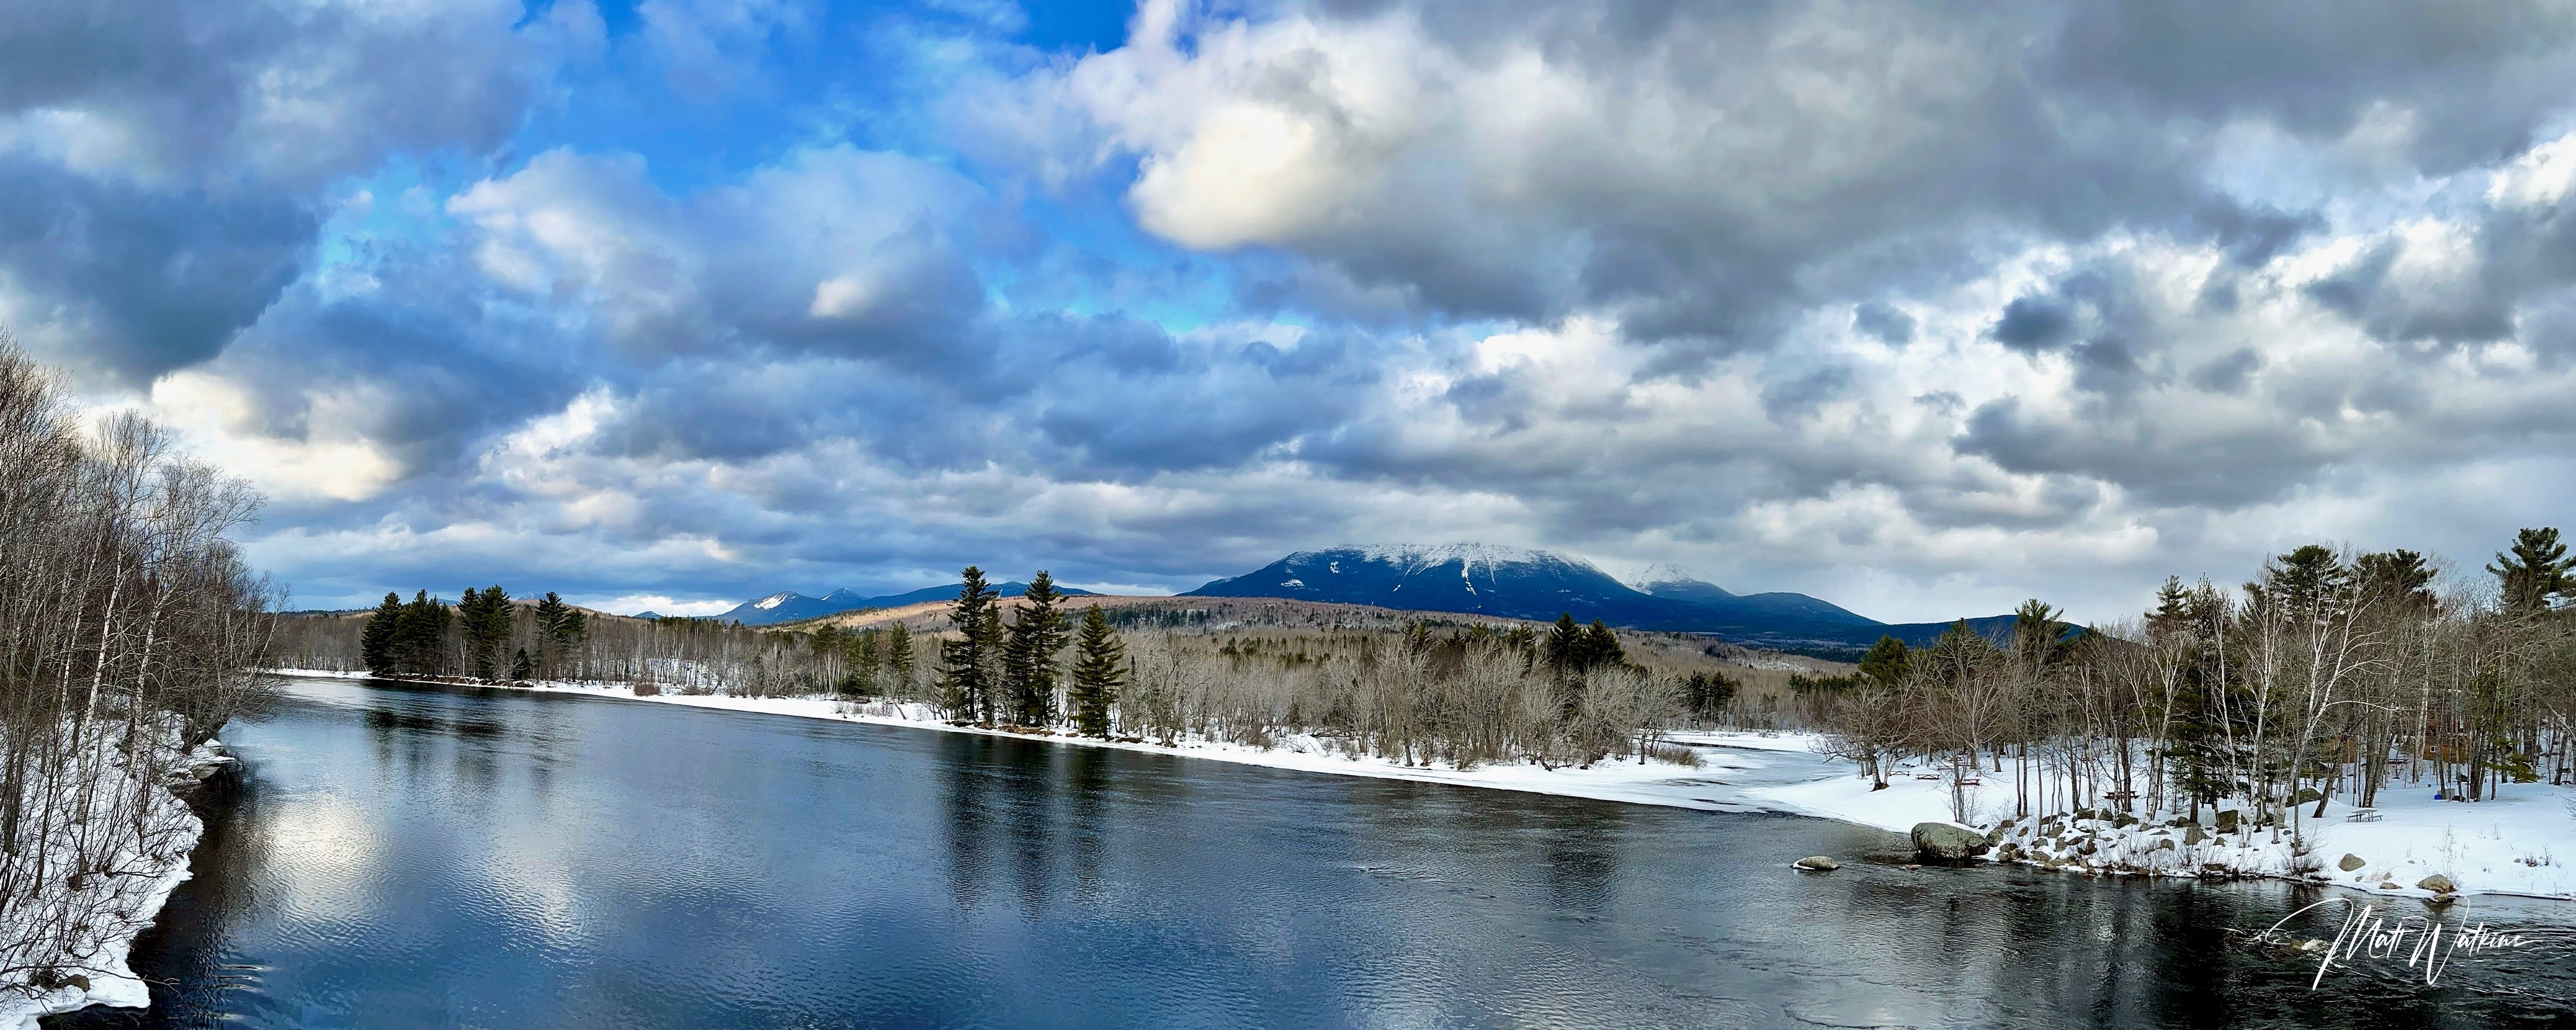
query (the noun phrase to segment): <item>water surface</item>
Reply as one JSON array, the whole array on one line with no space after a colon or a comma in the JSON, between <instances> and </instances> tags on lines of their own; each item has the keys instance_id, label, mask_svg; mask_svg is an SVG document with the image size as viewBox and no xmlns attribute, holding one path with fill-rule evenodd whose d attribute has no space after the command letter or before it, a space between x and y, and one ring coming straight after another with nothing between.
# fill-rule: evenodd
<instances>
[{"instance_id":1,"label":"water surface","mask_svg":"<svg viewBox=\"0 0 2576 1030\"><path fill-rule=\"evenodd\" d=\"M2312 959L2229 944L2227 927L2260 927L2323 895L2282 885L2091 880L2012 869L1905 869L1900 836L1799 817L1696 812L1436 785L1298 773L1157 755L566 696L298 679L268 711L228 729L244 774L216 799L195 873L136 952L137 971L164 982L149 1014L95 1010L48 1027L1203 1027L2415 1026L2576 1025L2576 960L2554 945L2460 962L2434 988L2343 970L2311 993ZM2475 917L2545 933L2568 933L2574 905L2481 902ZM1832 875L1797 874L1785 864L1821 852L1846 860Z\"/></svg>"}]
</instances>

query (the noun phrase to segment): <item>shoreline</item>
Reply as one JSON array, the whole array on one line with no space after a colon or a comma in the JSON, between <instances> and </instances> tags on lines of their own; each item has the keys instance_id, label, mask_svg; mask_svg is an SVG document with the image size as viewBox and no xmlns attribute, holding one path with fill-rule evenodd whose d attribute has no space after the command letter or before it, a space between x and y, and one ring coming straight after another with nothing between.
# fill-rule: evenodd
<instances>
[{"instance_id":1,"label":"shoreline","mask_svg":"<svg viewBox=\"0 0 2576 1030\"><path fill-rule=\"evenodd\" d=\"M316 679L374 680L578 696L988 736L1210 760L1317 773L1477 787L1706 811L1808 813L1760 799L1738 783L1718 781L1711 776L1770 778L1805 766L1824 774L1826 758L1807 749L1804 736L1763 738L1756 734L1686 732L1667 739L1691 747L1703 762L1697 768L1651 760L1610 759L1588 768L1562 767L1551 770L1527 763L1491 764L1458 769L1441 766L1404 766L1387 758L1341 754L1329 741L1305 734L1283 735L1272 748L1186 738L1169 747L1160 744L954 725L934 717L919 703L877 702L859 705L828 697L749 698L718 694L690 695L671 693L637 696L629 685L562 682L490 683L325 670L269 669L269 674Z\"/></svg>"},{"instance_id":2,"label":"shoreline","mask_svg":"<svg viewBox=\"0 0 2576 1030\"><path fill-rule=\"evenodd\" d=\"M1890 774L1888 791L1874 791L1850 764L1815 752L1813 732L1676 731L1665 737L1700 757L1699 768L1643 759L1611 759L1587 769L1514 763L1458 768L1402 765L1387 758L1343 754L1328 741L1304 734L1285 735L1271 748L1185 738L1174 746L949 724L918 703L852 703L826 697L757 698L667 693L637 696L629 685L573 682L489 683L326 670L271 669L272 674L319 679L391 681L582 696L1041 741L1345 776L1393 779L1719 812L1787 814L1867 826L1903 836L1921 822L1951 823L1947 784L1922 780L1910 765ZM2101 876L2264 878L2390 897L2434 898L2438 892L2413 886L2421 876L2438 873L2455 884L2454 895L2493 895L2576 902L2576 789L2518 783L2513 799L2470 806L2431 802L2428 790L2390 784L2379 799L2381 822L2347 823L2350 806L2330 801L2328 817L2302 825L2314 871L2304 871L2288 840L2270 842L2268 829L2238 836L2212 834L2186 847L2169 824L2118 826L2065 814L2021 818L1994 837L1992 848L1968 861ZM1982 836L2009 815L2010 791L1979 787L1968 790L1969 824ZM2365 860L2354 870L2336 868L2346 853Z\"/></svg>"},{"instance_id":3,"label":"shoreline","mask_svg":"<svg viewBox=\"0 0 2576 1030\"><path fill-rule=\"evenodd\" d=\"M192 788L234 760L222 752L220 741L209 741L189 753L179 768L193 777L189 783L164 782L151 785L175 806L185 844L172 850L168 861L143 889L129 920L99 936L97 952L88 960L65 963L90 980L86 985L68 984L42 994L22 995L0 1000L0 1026L17 1030L37 1030L43 1017L67 1014L95 1006L149 1010L150 988L130 967L133 945L142 933L154 926L175 890L193 878L193 856L204 835L204 823L178 788ZM127 889L110 881L112 891Z\"/></svg>"}]
</instances>

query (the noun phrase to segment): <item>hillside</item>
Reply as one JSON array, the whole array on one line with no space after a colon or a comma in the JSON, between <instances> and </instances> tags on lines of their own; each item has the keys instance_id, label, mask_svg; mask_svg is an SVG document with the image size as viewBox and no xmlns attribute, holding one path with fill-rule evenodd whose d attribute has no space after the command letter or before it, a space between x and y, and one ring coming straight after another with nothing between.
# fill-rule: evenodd
<instances>
[{"instance_id":1,"label":"hillside","mask_svg":"<svg viewBox=\"0 0 2576 1030\"><path fill-rule=\"evenodd\" d=\"M1783 592L1739 596L1669 566L1652 566L1632 587L1582 559L1546 551L1476 544L1349 547L1297 552L1245 575L1215 580L1181 597L1263 597L1372 606L1400 610L1448 612L1547 621L1563 613L1627 628L1708 634L1736 643L1837 654L1868 646L1884 634L1921 646L1945 631L1951 623L1884 624L1807 595ZM1970 620L1973 627L1991 633L2011 624L2009 615Z\"/></svg>"}]
</instances>

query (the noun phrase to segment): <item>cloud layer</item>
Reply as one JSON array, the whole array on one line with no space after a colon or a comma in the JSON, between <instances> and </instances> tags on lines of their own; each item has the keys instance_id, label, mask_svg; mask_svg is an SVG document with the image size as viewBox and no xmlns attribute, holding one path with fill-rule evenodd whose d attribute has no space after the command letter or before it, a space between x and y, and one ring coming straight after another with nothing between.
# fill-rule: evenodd
<instances>
[{"instance_id":1,"label":"cloud layer","mask_svg":"<svg viewBox=\"0 0 2576 1030\"><path fill-rule=\"evenodd\" d=\"M313 605L478 581L672 609L779 589L912 588L974 561L1106 589L1170 590L1334 542L1467 539L1566 548L1611 563L1678 562L1734 590L1798 589L1891 621L1990 613L2034 594L2096 619L2136 610L2166 573L2239 578L2264 554L2314 540L2438 550L2470 569L2512 531L2568 512L2576 346L2576 13L2561 4L2256 3L2222 24L2151 4L1321 2L1208 6L1147 0L1108 46L1041 41L1017 9L658 0L610 19L580 0L530 7L366 2L41 6L0 33L0 321L101 404L148 408L274 497L253 551Z\"/></svg>"}]
</instances>

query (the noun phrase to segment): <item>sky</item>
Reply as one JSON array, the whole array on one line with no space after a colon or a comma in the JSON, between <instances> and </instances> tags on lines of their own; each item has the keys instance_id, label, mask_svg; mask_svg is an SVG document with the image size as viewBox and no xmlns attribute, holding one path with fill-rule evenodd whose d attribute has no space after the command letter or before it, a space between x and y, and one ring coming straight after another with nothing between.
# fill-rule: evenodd
<instances>
[{"instance_id":1,"label":"sky","mask_svg":"<svg viewBox=\"0 0 2576 1030\"><path fill-rule=\"evenodd\" d=\"M1008 0L20 0L0 22L0 323L90 410L141 409L269 498L242 544L306 608L493 583L624 611L707 614L773 590L890 592L953 581L966 563L1108 591L1168 592L1333 544L1472 541L1560 549L1617 570L1662 561L1739 592L1797 590L1891 622L1999 613L2036 596L2090 622L2137 613L2167 575L2242 582L2266 556L2307 542L2436 553L2465 584L2517 528L2566 521L2576 476L2576 10L2565 3L2244 2L2197 16L2167 1L2043 3L1354 0L1023 4Z\"/></svg>"}]
</instances>

